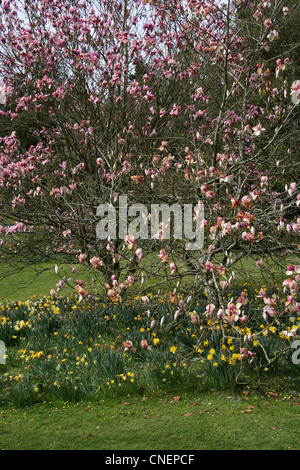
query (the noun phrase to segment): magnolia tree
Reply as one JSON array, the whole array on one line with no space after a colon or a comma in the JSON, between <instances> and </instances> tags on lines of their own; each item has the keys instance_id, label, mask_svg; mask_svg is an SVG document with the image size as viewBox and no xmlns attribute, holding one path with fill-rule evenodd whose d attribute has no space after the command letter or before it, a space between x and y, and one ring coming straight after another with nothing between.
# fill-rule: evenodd
<instances>
[{"instance_id":1,"label":"magnolia tree","mask_svg":"<svg viewBox=\"0 0 300 470\"><path fill-rule=\"evenodd\" d=\"M66 284L74 286L81 299L102 290L115 303L124 296L140 294L144 302L148 302L147 293L159 290L169 293L169 301L177 306L174 321L181 315L190 314L190 304L204 292L208 302L202 317L233 325L246 325L248 320L242 309L248 301L244 291L236 302L229 297L240 273L251 282L248 260L273 284L278 280L272 272L274 266L286 276L282 288L287 290L286 300L281 306L278 293L271 296L266 288L259 293L265 305L259 314L266 325L280 316L298 312L297 289L300 279L297 258L299 252L300 198L297 175L299 168L298 141L298 114L300 98L300 78L294 75L295 67L290 55L298 44L285 44L277 50L275 46L282 29L299 11L299 5L292 1L195 0L175 1L63 1L31 0L21 2L6 0L1 7L0 42L2 88L1 115L11 132L0 138L1 250L6 259L35 262L47 257L88 266L92 283L76 278L76 274L62 277L52 292L53 296ZM24 146L17 130L26 119L30 138ZM202 322L198 314L192 318L194 323Z\"/></svg>"}]
</instances>

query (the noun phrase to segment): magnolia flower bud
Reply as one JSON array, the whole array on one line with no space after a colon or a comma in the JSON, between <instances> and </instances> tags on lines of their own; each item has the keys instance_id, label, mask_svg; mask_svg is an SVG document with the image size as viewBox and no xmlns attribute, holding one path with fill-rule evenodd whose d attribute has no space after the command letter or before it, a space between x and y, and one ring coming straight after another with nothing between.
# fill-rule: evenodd
<instances>
[{"instance_id":1,"label":"magnolia flower bud","mask_svg":"<svg viewBox=\"0 0 300 470\"><path fill-rule=\"evenodd\" d=\"M177 310L174 315L174 319L176 322L180 314L180 310Z\"/></svg>"},{"instance_id":2,"label":"magnolia flower bud","mask_svg":"<svg viewBox=\"0 0 300 470\"><path fill-rule=\"evenodd\" d=\"M224 309L219 309L217 313L217 317L220 321L223 317L224 315Z\"/></svg>"},{"instance_id":3,"label":"magnolia flower bud","mask_svg":"<svg viewBox=\"0 0 300 470\"><path fill-rule=\"evenodd\" d=\"M176 266L174 262L173 261L170 265L170 268L173 273L175 272L177 268L176 267Z\"/></svg>"},{"instance_id":4,"label":"magnolia flower bud","mask_svg":"<svg viewBox=\"0 0 300 470\"><path fill-rule=\"evenodd\" d=\"M140 262L142 258L142 248L138 248L135 253L139 260Z\"/></svg>"},{"instance_id":5,"label":"magnolia flower bud","mask_svg":"<svg viewBox=\"0 0 300 470\"><path fill-rule=\"evenodd\" d=\"M56 293L54 289L51 289L50 292L51 297L55 297Z\"/></svg>"},{"instance_id":6,"label":"magnolia flower bud","mask_svg":"<svg viewBox=\"0 0 300 470\"><path fill-rule=\"evenodd\" d=\"M257 263L256 261L256 265L261 269L263 269L264 265L264 262L261 258Z\"/></svg>"}]
</instances>

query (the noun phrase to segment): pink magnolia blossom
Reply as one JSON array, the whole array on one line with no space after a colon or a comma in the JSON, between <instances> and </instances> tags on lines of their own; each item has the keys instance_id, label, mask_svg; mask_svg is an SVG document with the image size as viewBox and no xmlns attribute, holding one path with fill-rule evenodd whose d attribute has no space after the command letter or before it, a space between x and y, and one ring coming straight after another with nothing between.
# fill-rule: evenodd
<instances>
[{"instance_id":1,"label":"pink magnolia blossom","mask_svg":"<svg viewBox=\"0 0 300 470\"><path fill-rule=\"evenodd\" d=\"M181 313L181 311L179 310L177 310L174 315L174 321L177 321L179 317L179 316Z\"/></svg>"},{"instance_id":2,"label":"pink magnolia blossom","mask_svg":"<svg viewBox=\"0 0 300 470\"><path fill-rule=\"evenodd\" d=\"M125 239L125 243L128 247L129 250L133 249L136 245L136 241L134 236L130 235L126 235Z\"/></svg>"},{"instance_id":3,"label":"pink magnolia blossom","mask_svg":"<svg viewBox=\"0 0 300 470\"><path fill-rule=\"evenodd\" d=\"M210 316L214 313L216 306L213 304L209 304L206 306L206 310L205 314L206 316Z\"/></svg>"},{"instance_id":4,"label":"pink magnolia blossom","mask_svg":"<svg viewBox=\"0 0 300 470\"><path fill-rule=\"evenodd\" d=\"M108 297L109 297L114 300L114 299L118 299L119 296L115 289L109 289L107 293Z\"/></svg>"},{"instance_id":5,"label":"pink magnolia blossom","mask_svg":"<svg viewBox=\"0 0 300 470\"><path fill-rule=\"evenodd\" d=\"M270 41L272 41L276 39L279 35L278 31L276 30L271 30L267 37Z\"/></svg>"},{"instance_id":6,"label":"pink magnolia blossom","mask_svg":"<svg viewBox=\"0 0 300 470\"><path fill-rule=\"evenodd\" d=\"M217 317L220 321L224 316L224 309L219 309L217 313Z\"/></svg>"},{"instance_id":7,"label":"pink magnolia blossom","mask_svg":"<svg viewBox=\"0 0 300 470\"><path fill-rule=\"evenodd\" d=\"M56 291L53 289L51 289L50 292L51 297L54 298L56 295Z\"/></svg>"},{"instance_id":8,"label":"pink magnolia blossom","mask_svg":"<svg viewBox=\"0 0 300 470\"><path fill-rule=\"evenodd\" d=\"M286 274L289 275L293 275L300 274L300 265L288 265L287 268Z\"/></svg>"},{"instance_id":9,"label":"pink magnolia blossom","mask_svg":"<svg viewBox=\"0 0 300 470\"><path fill-rule=\"evenodd\" d=\"M86 261L87 257L87 256L86 254L82 254L82 252L79 256L79 263L82 264Z\"/></svg>"},{"instance_id":10,"label":"pink magnolia blossom","mask_svg":"<svg viewBox=\"0 0 300 470\"><path fill-rule=\"evenodd\" d=\"M131 341L128 340L123 342L124 351L130 350L134 353L136 350L134 346L133 345L132 341Z\"/></svg>"},{"instance_id":11,"label":"pink magnolia blossom","mask_svg":"<svg viewBox=\"0 0 300 470\"><path fill-rule=\"evenodd\" d=\"M265 24L266 28L271 28L272 26L272 22L270 18L266 19L264 22L264 26Z\"/></svg>"},{"instance_id":12,"label":"pink magnolia blossom","mask_svg":"<svg viewBox=\"0 0 300 470\"><path fill-rule=\"evenodd\" d=\"M170 270L171 268L172 273L175 273L177 269L176 265L173 261L170 265Z\"/></svg>"},{"instance_id":13,"label":"pink magnolia blossom","mask_svg":"<svg viewBox=\"0 0 300 470\"><path fill-rule=\"evenodd\" d=\"M295 80L292 84L291 88L291 92L292 102L295 106L296 105L300 103L300 80Z\"/></svg>"},{"instance_id":14,"label":"pink magnolia blossom","mask_svg":"<svg viewBox=\"0 0 300 470\"><path fill-rule=\"evenodd\" d=\"M93 268L96 269L100 269L103 264L103 262L97 257L95 256L90 259L90 263L91 263Z\"/></svg>"},{"instance_id":15,"label":"pink magnolia blossom","mask_svg":"<svg viewBox=\"0 0 300 470\"><path fill-rule=\"evenodd\" d=\"M284 288L284 293L287 286L292 294L296 294L296 293L298 290L298 284L296 280L291 278L284 280L282 284Z\"/></svg>"},{"instance_id":16,"label":"pink magnolia blossom","mask_svg":"<svg viewBox=\"0 0 300 470\"><path fill-rule=\"evenodd\" d=\"M86 297L87 293L87 292L82 286L78 285L77 285L76 289L79 295L79 301L80 301L84 298Z\"/></svg>"},{"instance_id":17,"label":"pink magnolia blossom","mask_svg":"<svg viewBox=\"0 0 300 470\"><path fill-rule=\"evenodd\" d=\"M243 241L244 239L245 241L253 243L254 241L254 235L252 233L244 232L242 234Z\"/></svg>"},{"instance_id":18,"label":"pink magnolia blossom","mask_svg":"<svg viewBox=\"0 0 300 470\"><path fill-rule=\"evenodd\" d=\"M292 296L288 296L287 298L287 302L286 300L285 305L289 311L289 312L294 313L300 311L300 303L295 300Z\"/></svg>"},{"instance_id":19,"label":"pink magnolia blossom","mask_svg":"<svg viewBox=\"0 0 300 470\"><path fill-rule=\"evenodd\" d=\"M204 269L207 271L213 271L217 268L216 267L212 262L208 261L207 261L204 266Z\"/></svg>"},{"instance_id":20,"label":"pink magnolia blossom","mask_svg":"<svg viewBox=\"0 0 300 470\"><path fill-rule=\"evenodd\" d=\"M192 314L191 317L191 321L194 325L198 325L200 322L199 315L195 314Z\"/></svg>"},{"instance_id":21,"label":"pink magnolia blossom","mask_svg":"<svg viewBox=\"0 0 300 470\"><path fill-rule=\"evenodd\" d=\"M149 348L149 346L147 340L141 340L141 346L143 350L148 350Z\"/></svg>"},{"instance_id":22,"label":"pink magnolia blossom","mask_svg":"<svg viewBox=\"0 0 300 470\"><path fill-rule=\"evenodd\" d=\"M268 176L262 176L261 179L261 185L262 187L266 185L268 181Z\"/></svg>"},{"instance_id":23,"label":"pink magnolia blossom","mask_svg":"<svg viewBox=\"0 0 300 470\"><path fill-rule=\"evenodd\" d=\"M256 265L261 269L265 268L264 267L264 263L263 259L260 259L260 260L256 262Z\"/></svg>"},{"instance_id":24,"label":"pink magnolia blossom","mask_svg":"<svg viewBox=\"0 0 300 470\"><path fill-rule=\"evenodd\" d=\"M252 128L254 132L252 133L256 136L260 136L262 132L266 130L267 129L263 128L261 124L259 122L257 125Z\"/></svg>"},{"instance_id":25,"label":"pink magnolia blossom","mask_svg":"<svg viewBox=\"0 0 300 470\"><path fill-rule=\"evenodd\" d=\"M246 305L250 302L249 301L245 292L242 292L240 296L238 297L236 305L236 308L239 309L241 305L242 306Z\"/></svg>"},{"instance_id":26,"label":"pink magnolia blossom","mask_svg":"<svg viewBox=\"0 0 300 470\"><path fill-rule=\"evenodd\" d=\"M240 317L240 322L245 326L247 324L248 320L248 316L246 315L242 315L241 319Z\"/></svg>"},{"instance_id":27,"label":"pink magnolia blossom","mask_svg":"<svg viewBox=\"0 0 300 470\"><path fill-rule=\"evenodd\" d=\"M285 330L282 331L283 334L289 337L295 337L297 333L297 328L294 328L290 330L289 331Z\"/></svg>"},{"instance_id":28,"label":"pink magnolia blossom","mask_svg":"<svg viewBox=\"0 0 300 470\"><path fill-rule=\"evenodd\" d=\"M143 252L142 248L138 248L135 253L139 260L140 262L142 258L142 250Z\"/></svg>"},{"instance_id":29,"label":"pink magnolia blossom","mask_svg":"<svg viewBox=\"0 0 300 470\"><path fill-rule=\"evenodd\" d=\"M268 307L264 307L263 311L272 317L273 317L277 316L278 312L277 311L274 307L270 307L266 306Z\"/></svg>"},{"instance_id":30,"label":"pink magnolia blossom","mask_svg":"<svg viewBox=\"0 0 300 470\"><path fill-rule=\"evenodd\" d=\"M257 9L253 15L253 17L257 20L259 20L263 15L264 14L260 11L258 10Z\"/></svg>"},{"instance_id":31,"label":"pink magnolia blossom","mask_svg":"<svg viewBox=\"0 0 300 470\"><path fill-rule=\"evenodd\" d=\"M130 275L129 277L128 275L127 281L126 279L127 284L132 285L134 284L135 280L134 276Z\"/></svg>"},{"instance_id":32,"label":"pink magnolia blossom","mask_svg":"<svg viewBox=\"0 0 300 470\"><path fill-rule=\"evenodd\" d=\"M168 260L168 254L166 253L164 249L162 249L158 255L158 256L161 260L162 262L166 262L167 264Z\"/></svg>"}]
</instances>

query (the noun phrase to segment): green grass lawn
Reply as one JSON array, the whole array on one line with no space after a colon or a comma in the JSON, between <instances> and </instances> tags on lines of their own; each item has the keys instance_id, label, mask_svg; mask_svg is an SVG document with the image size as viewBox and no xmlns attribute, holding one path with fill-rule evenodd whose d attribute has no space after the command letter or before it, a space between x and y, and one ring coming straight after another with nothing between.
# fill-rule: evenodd
<instances>
[{"instance_id":1,"label":"green grass lawn","mask_svg":"<svg viewBox=\"0 0 300 470\"><path fill-rule=\"evenodd\" d=\"M76 274L71 274L71 266L53 261L45 261L36 265L26 266L22 269L18 271L16 270L10 275L1 279L2 274L9 272L9 267L3 264L0 269L0 303L7 299L8 300L18 300L25 301L36 295L41 295L45 296L49 295L51 289L56 289L56 285L61 278L65 275L69 278L75 279L82 277L85 279L84 271L80 265L76 267ZM55 264L59 264L60 268L60 276L56 275L54 270ZM70 293L72 289L65 285L63 292L66 294Z\"/></svg>"},{"instance_id":2,"label":"green grass lawn","mask_svg":"<svg viewBox=\"0 0 300 470\"><path fill-rule=\"evenodd\" d=\"M183 395L179 401L175 401L173 395L128 397L90 403L46 403L28 407L22 410L0 407L0 448L6 450L147 450L155 451L170 450L300 450L299 423L300 425L299 399L275 398L266 391L265 396L254 394L228 394L212 392L208 393Z\"/></svg>"},{"instance_id":3,"label":"green grass lawn","mask_svg":"<svg viewBox=\"0 0 300 470\"><path fill-rule=\"evenodd\" d=\"M84 280L90 281L92 276L92 271L83 266L77 264L75 274L70 273L72 265L68 265L57 261L46 261L39 264L13 270L3 262L0 267L0 302L4 300L19 300L24 301L35 295L49 295L51 289L55 289L58 281L65 275L73 280L80 278ZM261 270L257 267L253 258L238 261L233 268L236 272L237 276L237 283L252 282L258 286L269 284L270 285L281 282L282 278L285 278L285 270L277 263L271 259L266 260L265 269ZM300 264L300 257L290 257L285 260L285 264ZM195 279L191 276L186 276L183 281L187 285L192 285ZM57 276L54 271L55 264L59 264L61 275ZM149 287L162 279L155 279L148 278ZM62 292L66 294L70 293L72 289L67 286L65 286ZM147 258L144 262L145 272L151 261ZM9 276L3 278L3 274L11 272Z\"/></svg>"}]
</instances>

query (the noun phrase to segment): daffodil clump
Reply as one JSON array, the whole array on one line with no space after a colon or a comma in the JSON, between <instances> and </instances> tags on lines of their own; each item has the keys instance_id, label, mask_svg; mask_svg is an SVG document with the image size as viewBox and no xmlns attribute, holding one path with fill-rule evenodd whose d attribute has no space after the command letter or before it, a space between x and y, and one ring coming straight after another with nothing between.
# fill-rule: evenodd
<instances>
[{"instance_id":1,"label":"daffodil clump","mask_svg":"<svg viewBox=\"0 0 300 470\"><path fill-rule=\"evenodd\" d=\"M260 314L263 307L261 296L245 288L229 299L225 299L227 308L222 312L215 312L207 302L204 294L178 316L178 308L181 298L175 299L171 296L148 295L148 302L137 297L116 303L93 297L82 300L75 296L61 297L35 297L26 302L5 302L0 307L0 339L6 344L6 363L0 365L2 376L0 383L0 394L7 400L22 405L42 400L49 395L70 401L99 396L112 396L161 387L166 387L172 390L179 385L195 387L205 381L211 381L216 387L231 388L253 374L272 373L279 364L291 363L291 343L299 338L300 316L296 310L292 315L285 312L267 320ZM242 315L236 313L242 301L243 307Z\"/></svg>"}]
</instances>

